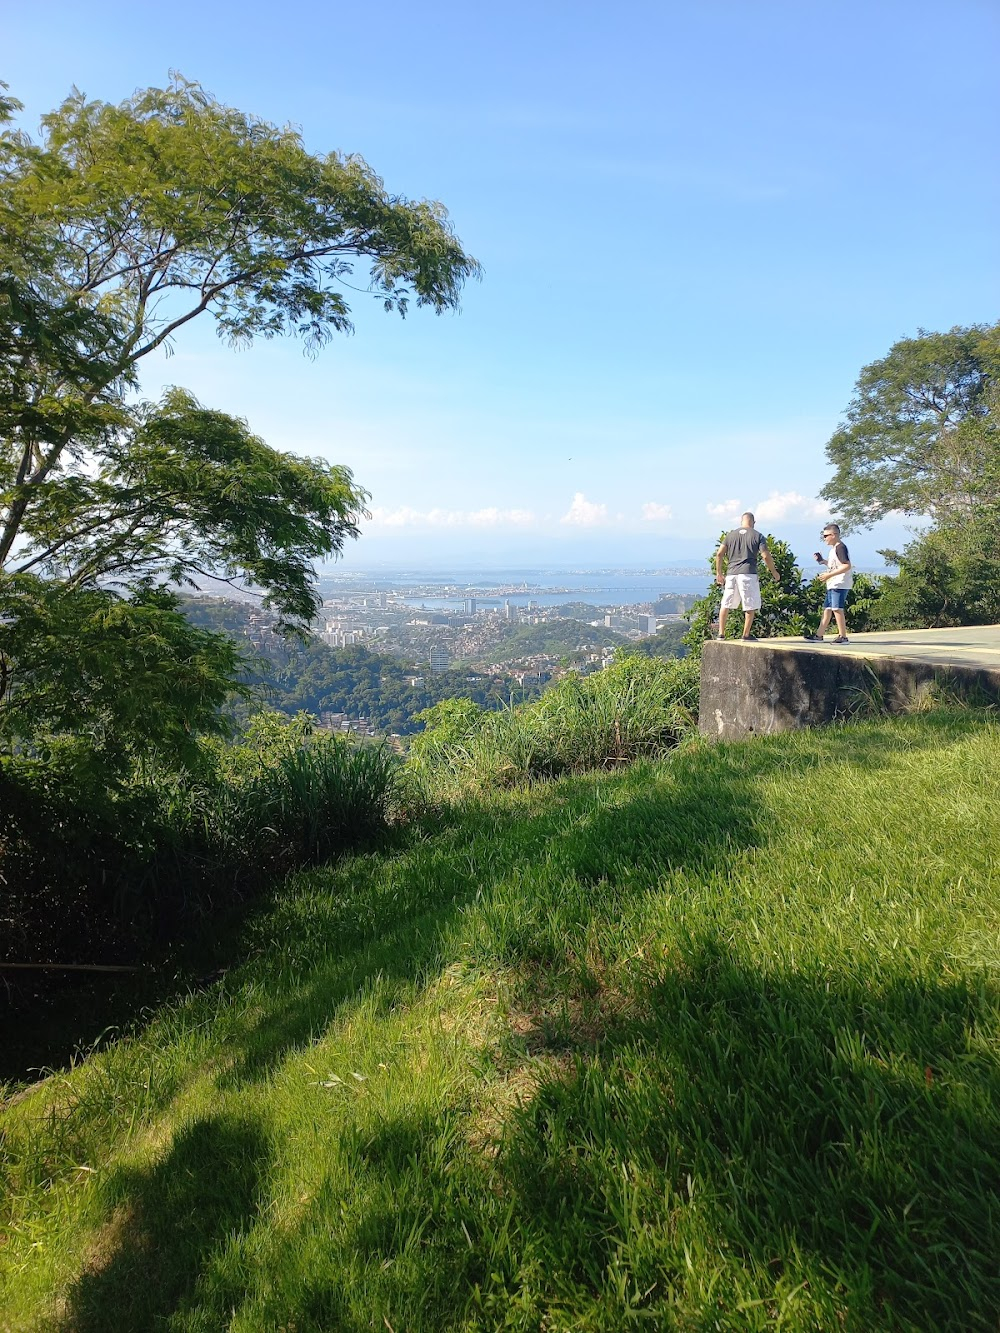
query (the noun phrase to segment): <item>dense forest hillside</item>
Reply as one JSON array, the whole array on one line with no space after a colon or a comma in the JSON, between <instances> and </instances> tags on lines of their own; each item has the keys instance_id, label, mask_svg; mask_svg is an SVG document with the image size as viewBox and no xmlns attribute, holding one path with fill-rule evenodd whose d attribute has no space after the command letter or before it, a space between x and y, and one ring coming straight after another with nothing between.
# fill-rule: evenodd
<instances>
[{"instance_id":1,"label":"dense forest hillside","mask_svg":"<svg viewBox=\"0 0 1000 1333\"><path fill-rule=\"evenodd\" d=\"M510 676L489 676L470 668L451 669L439 673L360 646L333 648L314 637L286 638L274 631L269 618L261 615L254 604L220 599L184 598L182 604L186 617L198 626L227 633L244 646L249 660L243 677L273 708L291 715L303 710L318 716L343 713L351 718L368 719L375 730L407 735L421 728L415 715L447 698L467 698L487 709L538 695L539 686L523 686Z\"/></svg>"}]
</instances>

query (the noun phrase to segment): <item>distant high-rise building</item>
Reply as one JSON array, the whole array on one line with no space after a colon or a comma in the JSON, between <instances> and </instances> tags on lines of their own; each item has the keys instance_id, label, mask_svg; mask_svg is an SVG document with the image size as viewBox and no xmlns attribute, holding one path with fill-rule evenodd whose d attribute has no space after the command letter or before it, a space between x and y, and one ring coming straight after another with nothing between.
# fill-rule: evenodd
<instances>
[{"instance_id":1,"label":"distant high-rise building","mask_svg":"<svg viewBox=\"0 0 1000 1333\"><path fill-rule=\"evenodd\" d=\"M467 614L475 614L477 609L477 600L473 597L469 597L464 600L464 609Z\"/></svg>"},{"instance_id":2,"label":"distant high-rise building","mask_svg":"<svg viewBox=\"0 0 1000 1333\"><path fill-rule=\"evenodd\" d=\"M449 654L447 649L438 645L434 645L430 650L429 659L429 665L432 672L441 673L448 670L449 664Z\"/></svg>"},{"instance_id":3,"label":"distant high-rise building","mask_svg":"<svg viewBox=\"0 0 1000 1333\"><path fill-rule=\"evenodd\" d=\"M507 620L511 620L513 615L511 605L509 600L505 600L504 605L504 618Z\"/></svg>"},{"instance_id":4,"label":"distant high-rise building","mask_svg":"<svg viewBox=\"0 0 1000 1333\"><path fill-rule=\"evenodd\" d=\"M639 629L643 634L650 635L655 635L657 632L658 624L656 615L643 614L639 616Z\"/></svg>"}]
</instances>

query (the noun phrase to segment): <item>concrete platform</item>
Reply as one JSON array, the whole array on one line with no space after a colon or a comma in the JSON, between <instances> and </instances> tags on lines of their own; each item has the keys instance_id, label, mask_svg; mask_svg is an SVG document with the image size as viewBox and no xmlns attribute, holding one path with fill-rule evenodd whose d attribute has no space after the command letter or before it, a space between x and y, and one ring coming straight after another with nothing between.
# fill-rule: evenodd
<instances>
[{"instance_id":1,"label":"concrete platform","mask_svg":"<svg viewBox=\"0 0 1000 1333\"><path fill-rule=\"evenodd\" d=\"M933 685L961 696L1000 702L1000 625L891 632L852 635L847 646L811 643L800 638L770 639L745 644L737 640L705 643L702 659L700 729L706 736L729 739L827 723L853 713L883 709L890 712L908 711Z\"/></svg>"}]
</instances>

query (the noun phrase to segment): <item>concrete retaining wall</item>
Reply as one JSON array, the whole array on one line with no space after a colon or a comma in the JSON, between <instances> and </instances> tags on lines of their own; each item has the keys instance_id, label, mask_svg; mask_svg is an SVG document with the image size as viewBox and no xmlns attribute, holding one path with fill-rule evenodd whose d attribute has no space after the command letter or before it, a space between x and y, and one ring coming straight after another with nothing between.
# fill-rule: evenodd
<instances>
[{"instance_id":1,"label":"concrete retaining wall","mask_svg":"<svg viewBox=\"0 0 1000 1333\"><path fill-rule=\"evenodd\" d=\"M867 711L901 712L911 710L934 684L958 695L1000 701L1000 671L962 666L944 667L903 657L850 655L830 645L813 649L797 645L794 649L769 646L766 640L756 643L706 641L704 645L701 674L699 727L703 735L725 740L826 724L840 717Z\"/></svg>"}]
</instances>

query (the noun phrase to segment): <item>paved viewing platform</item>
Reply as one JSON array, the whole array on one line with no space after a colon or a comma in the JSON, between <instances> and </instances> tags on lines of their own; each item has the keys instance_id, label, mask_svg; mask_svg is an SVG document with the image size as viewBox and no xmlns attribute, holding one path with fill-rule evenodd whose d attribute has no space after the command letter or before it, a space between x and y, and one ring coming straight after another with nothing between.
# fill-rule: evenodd
<instances>
[{"instance_id":1,"label":"paved viewing platform","mask_svg":"<svg viewBox=\"0 0 1000 1333\"><path fill-rule=\"evenodd\" d=\"M876 705L897 713L913 707L927 690L935 686L958 695L1000 702L1000 625L854 634L847 645L834 645L830 637L822 644L798 638L773 638L747 643L736 640L706 642L702 662L700 727L703 734L723 740L823 724Z\"/></svg>"}]
</instances>

